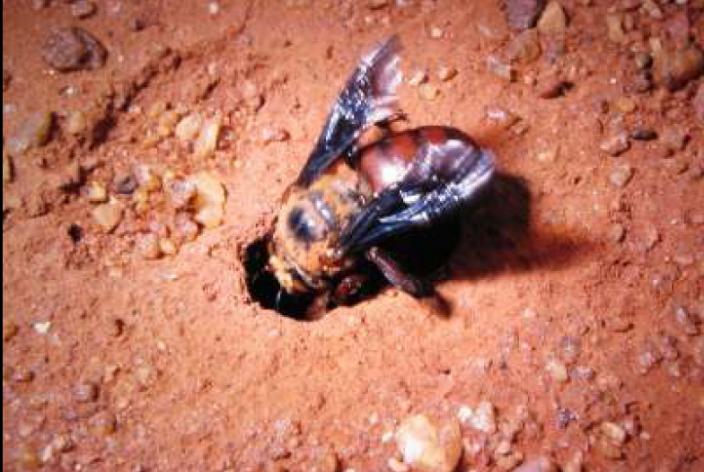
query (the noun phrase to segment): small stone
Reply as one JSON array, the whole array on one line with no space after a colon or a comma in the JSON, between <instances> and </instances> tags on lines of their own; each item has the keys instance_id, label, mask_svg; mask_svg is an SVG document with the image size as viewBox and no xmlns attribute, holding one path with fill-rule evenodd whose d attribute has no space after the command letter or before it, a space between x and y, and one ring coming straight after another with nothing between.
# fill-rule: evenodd
<instances>
[{"instance_id":1,"label":"small stone","mask_svg":"<svg viewBox=\"0 0 704 472\"><path fill-rule=\"evenodd\" d=\"M565 383L569 381L569 377L567 369L565 364L555 359L551 359L546 362L545 368L548 373L552 378L554 380L559 383Z\"/></svg>"},{"instance_id":2,"label":"small stone","mask_svg":"<svg viewBox=\"0 0 704 472\"><path fill-rule=\"evenodd\" d=\"M630 147L629 137L627 132L623 131L621 132L610 136L603 140L600 144L600 149L610 155L615 157L627 151Z\"/></svg>"},{"instance_id":3,"label":"small stone","mask_svg":"<svg viewBox=\"0 0 704 472\"><path fill-rule=\"evenodd\" d=\"M113 200L109 202L99 205L93 209L92 214L95 221L106 233L112 232L122 220L124 209L123 205L118 200Z\"/></svg>"},{"instance_id":4,"label":"small stone","mask_svg":"<svg viewBox=\"0 0 704 472\"><path fill-rule=\"evenodd\" d=\"M99 182L95 181L91 181L86 185L85 195L87 199L90 203L104 203L108 201L108 194L105 185Z\"/></svg>"},{"instance_id":5,"label":"small stone","mask_svg":"<svg viewBox=\"0 0 704 472\"><path fill-rule=\"evenodd\" d=\"M514 81L514 71L510 65L503 61L498 57L494 55L489 55L487 58L487 67L490 72L499 77L508 81Z\"/></svg>"},{"instance_id":6,"label":"small stone","mask_svg":"<svg viewBox=\"0 0 704 472\"><path fill-rule=\"evenodd\" d=\"M43 45L41 51L44 61L51 67L60 72L67 72L81 70L93 70L103 66L107 58L107 50L95 37L82 28L73 27L61 29L50 35Z\"/></svg>"},{"instance_id":7,"label":"small stone","mask_svg":"<svg viewBox=\"0 0 704 472\"><path fill-rule=\"evenodd\" d=\"M606 22L608 37L610 41L620 44L625 42L626 37L623 28L623 15L619 13L606 14Z\"/></svg>"},{"instance_id":8,"label":"small stone","mask_svg":"<svg viewBox=\"0 0 704 472\"><path fill-rule=\"evenodd\" d=\"M554 163L557 159L558 153L558 147L552 147L550 148L541 150L536 154L536 158L539 162L543 163L548 164Z\"/></svg>"},{"instance_id":9,"label":"small stone","mask_svg":"<svg viewBox=\"0 0 704 472\"><path fill-rule=\"evenodd\" d=\"M549 35L563 35L565 32L567 24L567 17L562 7L559 2L553 0L548 3L538 21L537 26L538 31L542 34Z\"/></svg>"},{"instance_id":10,"label":"small stone","mask_svg":"<svg viewBox=\"0 0 704 472\"><path fill-rule=\"evenodd\" d=\"M481 401L479 404L469 422L469 426L473 428L488 434L493 434L497 430L495 407L489 401Z\"/></svg>"},{"instance_id":11,"label":"small stone","mask_svg":"<svg viewBox=\"0 0 704 472\"><path fill-rule=\"evenodd\" d=\"M455 77L458 73L457 69L451 66L442 65L438 68L437 73L438 78L442 81L445 82L449 81Z\"/></svg>"},{"instance_id":12,"label":"small stone","mask_svg":"<svg viewBox=\"0 0 704 472\"><path fill-rule=\"evenodd\" d=\"M41 111L30 114L22 123L16 131L8 138L6 150L10 156L18 156L32 148L40 147L48 142L53 122L53 113L46 111Z\"/></svg>"},{"instance_id":13,"label":"small stone","mask_svg":"<svg viewBox=\"0 0 704 472\"><path fill-rule=\"evenodd\" d=\"M174 179L167 184L166 188L171 202L176 209L183 209L189 206L196 196L197 190L194 182L190 180L184 180Z\"/></svg>"},{"instance_id":14,"label":"small stone","mask_svg":"<svg viewBox=\"0 0 704 472\"><path fill-rule=\"evenodd\" d=\"M38 333L42 335L47 335L52 325L52 321L42 321L40 322L35 322L33 325L34 330Z\"/></svg>"},{"instance_id":15,"label":"small stone","mask_svg":"<svg viewBox=\"0 0 704 472\"><path fill-rule=\"evenodd\" d=\"M517 62L521 64L528 64L533 62L539 58L541 54L541 48L538 34L536 29L528 29L518 34L508 45L506 49L507 58L512 62Z\"/></svg>"},{"instance_id":16,"label":"small stone","mask_svg":"<svg viewBox=\"0 0 704 472\"><path fill-rule=\"evenodd\" d=\"M144 259L151 260L158 259L161 254L160 250L159 239L156 235L151 233L147 233L142 235L137 238L136 243L136 248L138 252Z\"/></svg>"},{"instance_id":17,"label":"small stone","mask_svg":"<svg viewBox=\"0 0 704 472\"><path fill-rule=\"evenodd\" d=\"M685 86L688 82L697 78L704 73L704 53L698 45L691 44L672 51L663 49L662 53L656 56L656 65L660 81L671 91L675 91Z\"/></svg>"},{"instance_id":18,"label":"small stone","mask_svg":"<svg viewBox=\"0 0 704 472\"><path fill-rule=\"evenodd\" d=\"M88 125L86 116L82 111L78 110L74 110L68 112L66 116L65 124L65 128L66 132L72 135L78 135L84 133L87 129Z\"/></svg>"},{"instance_id":19,"label":"small stone","mask_svg":"<svg viewBox=\"0 0 704 472\"><path fill-rule=\"evenodd\" d=\"M460 428L456 420L450 420L443 422L435 422L424 415L416 415L405 418L399 426L395 435L397 446L403 458L404 463L416 470L431 472L452 472L456 468L462 453L462 441Z\"/></svg>"},{"instance_id":20,"label":"small stone","mask_svg":"<svg viewBox=\"0 0 704 472\"><path fill-rule=\"evenodd\" d=\"M88 382L79 384L74 388L73 392L73 396L76 401L80 403L86 403L93 402L97 400L99 395L99 390L97 385Z\"/></svg>"},{"instance_id":21,"label":"small stone","mask_svg":"<svg viewBox=\"0 0 704 472\"><path fill-rule=\"evenodd\" d=\"M644 245L644 249L647 251L652 250L655 246L661 239L659 231L654 227L650 227L646 229L643 240Z\"/></svg>"},{"instance_id":22,"label":"small stone","mask_svg":"<svg viewBox=\"0 0 704 472\"><path fill-rule=\"evenodd\" d=\"M260 136L261 136L261 140L264 144L268 144L274 142L283 142L289 140L289 133L285 129L278 127L266 127L262 129Z\"/></svg>"},{"instance_id":23,"label":"small stone","mask_svg":"<svg viewBox=\"0 0 704 472\"><path fill-rule=\"evenodd\" d=\"M511 127L520 121L520 117L510 111L500 107L493 105L488 105L485 109L485 117L489 120L497 123L503 127L507 129Z\"/></svg>"},{"instance_id":24,"label":"small stone","mask_svg":"<svg viewBox=\"0 0 704 472\"><path fill-rule=\"evenodd\" d=\"M168 238L161 238L159 241L159 248L160 252L164 254L169 256L174 255L178 252L178 248L172 240Z\"/></svg>"},{"instance_id":25,"label":"small stone","mask_svg":"<svg viewBox=\"0 0 704 472\"><path fill-rule=\"evenodd\" d=\"M134 176L138 186L148 192L152 192L161 189L161 181L159 177L150 166L141 164L134 167Z\"/></svg>"},{"instance_id":26,"label":"small stone","mask_svg":"<svg viewBox=\"0 0 704 472\"><path fill-rule=\"evenodd\" d=\"M112 183L112 189L117 193L123 195L131 195L138 188L138 183L135 177L130 173L121 173L116 175Z\"/></svg>"},{"instance_id":27,"label":"small stone","mask_svg":"<svg viewBox=\"0 0 704 472\"><path fill-rule=\"evenodd\" d=\"M90 418L89 425L90 431L95 435L101 437L105 437L114 433L117 428L117 421L114 414L107 411L101 411Z\"/></svg>"},{"instance_id":28,"label":"small stone","mask_svg":"<svg viewBox=\"0 0 704 472\"><path fill-rule=\"evenodd\" d=\"M609 176L609 181L615 186L621 188L625 187L629 182L632 178L634 173L634 169L630 165L626 164L622 164L614 167Z\"/></svg>"},{"instance_id":29,"label":"small stone","mask_svg":"<svg viewBox=\"0 0 704 472\"><path fill-rule=\"evenodd\" d=\"M540 87L538 94L539 97L545 99L551 99L559 97L563 95L565 91L569 89L571 85L570 83L564 80L560 79L550 79Z\"/></svg>"},{"instance_id":30,"label":"small stone","mask_svg":"<svg viewBox=\"0 0 704 472\"><path fill-rule=\"evenodd\" d=\"M603 435L616 445L620 445L624 444L627 436L626 431L619 425L613 422L605 421L600 424L600 430Z\"/></svg>"},{"instance_id":31,"label":"small stone","mask_svg":"<svg viewBox=\"0 0 704 472\"><path fill-rule=\"evenodd\" d=\"M652 56L646 52L639 52L635 54L634 59L636 66L641 70L649 69L652 66L653 60Z\"/></svg>"},{"instance_id":32,"label":"small stone","mask_svg":"<svg viewBox=\"0 0 704 472\"><path fill-rule=\"evenodd\" d=\"M550 458L544 457L538 457L538 458L529 460L524 463L514 470L514 472L560 472L558 467Z\"/></svg>"},{"instance_id":33,"label":"small stone","mask_svg":"<svg viewBox=\"0 0 704 472\"><path fill-rule=\"evenodd\" d=\"M425 100L431 101L437 98L439 94L439 90L437 86L429 83L424 83L419 86L419 95Z\"/></svg>"},{"instance_id":34,"label":"small stone","mask_svg":"<svg viewBox=\"0 0 704 472\"><path fill-rule=\"evenodd\" d=\"M194 155L198 158L204 158L211 157L217 148L218 139L220 133L222 117L217 113L215 116L205 121L201 128L197 139L194 144Z\"/></svg>"},{"instance_id":35,"label":"small stone","mask_svg":"<svg viewBox=\"0 0 704 472\"><path fill-rule=\"evenodd\" d=\"M626 233L625 229L622 224L618 223L613 223L609 228L607 234L608 240L615 243L619 243L623 241Z\"/></svg>"},{"instance_id":36,"label":"small stone","mask_svg":"<svg viewBox=\"0 0 704 472\"><path fill-rule=\"evenodd\" d=\"M208 172L201 172L190 178L196 188L196 195L194 201L194 207L196 211L194 218L197 222L208 228L213 228L221 224L224 216L224 205L226 196L224 187L214 175Z\"/></svg>"},{"instance_id":37,"label":"small stone","mask_svg":"<svg viewBox=\"0 0 704 472\"><path fill-rule=\"evenodd\" d=\"M684 149L688 138L686 131L682 128L678 126L666 126L660 135L659 141L665 148L674 153Z\"/></svg>"},{"instance_id":38,"label":"small stone","mask_svg":"<svg viewBox=\"0 0 704 472\"><path fill-rule=\"evenodd\" d=\"M444 36L444 32L443 29L437 26L431 26L429 30L429 36L433 39L440 39Z\"/></svg>"},{"instance_id":39,"label":"small stone","mask_svg":"<svg viewBox=\"0 0 704 472\"><path fill-rule=\"evenodd\" d=\"M156 132L159 137L164 138L171 136L174 132L176 127L179 122L180 116L178 112L174 110L166 110L159 116L158 121L156 128Z\"/></svg>"},{"instance_id":40,"label":"small stone","mask_svg":"<svg viewBox=\"0 0 704 472\"><path fill-rule=\"evenodd\" d=\"M632 139L642 141L648 141L656 139L658 135L654 130L647 128L640 128L640 127L633 130L630 135Z\"/></svg>"},{"instance_id":41,"label":"small stone","mask_svg":"<svg viewBox=\"0 0 704 472\"><path fill-rule=\"evenodd\" d=\"M607 438L602 436L597 439L594 445L595 449L603 456L608 459L613 460L620 460L623 456L623 452L619 446L614 444Z\"/></svg>"},{"instance_id":42,"label":"small stone","mask_svg":"<svg viewBox=\"0 0 704 472\"><path fill-rule=\"evenodd\" d=\"M412 86L416 87L428 81L428 76L426 72L422 69L418 69L411 74L408 80L408 84Z\"/></svg>"},{"instance_id":43,"label":"small stone","mask_svg":"<svg viewBox=\"0 0 704 472\"><path fill-rule=\"evenodd\" d=\"M175 218L173 231L171 237L180 244L193 241L196 239L200 231L198 224L191 218L190 214L183 212L179 212Z\"/></svg>"},{"instance_id":44,"label":"small stone","mask_svg":"<svg viewBox=\"0 0 704 472\"><path fill-rule=\"evenodd\" d=\"M216 1L210 1L208 4L208 12L211 16L215 16L216 15L220 12L220 4Z\"/></svg>"},{"instance_id":45,"label":"small stone","mask_svg":"<svg viewBox=\"0 0 704 472\"><path fill-rule=\"evenodd\" d=\"M653 0L644 0L642 6L643 10L649 14L652 18L657 19L663 19L663 13L657 3Z\"/></svg>"},{"instance_id":46,"label":"small stone","mask_svg":"<svg viewBox=\"0 0 704 472\"><path fill-rule=\"evenodd\" d=\"M696 336L699 334L699 330L695 322L694 318L687 310L687 309L680 305L675 307L674 312L675 320L685 334L689 336Z\"/></svg>"},{"instance_id":47,"label":"small stone","mask_svg":"<svg viewBox=\"0 0 704 472\"><path fill-rule=\"evenodd\" d=\"M93 15L97 10L96 5L92 2L88 0L75 0L71 5L71 12L72 16L80 19L84 19L89 17Z\"/></svg>"},{"instance_id":48,"label":"small stone","mask_svg":"<svg viewBox=\"0 0 704 472\"><path fill-rule=\"evenodd\" d=\"M507 20L510 27L516 30L524 30L534 26L545 4L545 0L506 0L506 10Z\"/></svg>"},{"instance_id":49,"label":"small stone","mask_svg":"<svg viewBox=\"0 0 704 472\"><path fill-rule=\"evenodd\" d=\"M636 110L636 102L629 97L620 96L615 100L612 105L614 110L624 114L629 114Z\"/></svg>"}]
</instances>

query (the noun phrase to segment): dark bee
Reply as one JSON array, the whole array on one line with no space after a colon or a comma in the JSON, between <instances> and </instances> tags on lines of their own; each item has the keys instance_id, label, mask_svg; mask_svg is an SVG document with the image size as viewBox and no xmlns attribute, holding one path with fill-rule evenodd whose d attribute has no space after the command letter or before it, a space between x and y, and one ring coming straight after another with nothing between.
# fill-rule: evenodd
<instances>
[{"instance_id":1,"label":"dark bee","mask_svg":"<svg viewBox=\"0 0 704 472\"><path fill-rule=\"evenodd\" d=\"M257 278L278 286L276 305L298 298L306 303L322 293L333 304L347 303L364 291L365 276L362 267L372 265L393 285L417 298L433 293L432 286L406 272L383 246L391 238L422 228L432 228L475 199L491 183L494 173L493 153L479 147L470 137L457 129L439 126L428 126L395 133L390 131L388 124L402 116L395 93L402 76L398 68L399 41L393 36L363 57L336 101L315 147L297 179L284 194L281 208L266 239L266 261L263 274L255 274ZM370 143L361 144L371 129L385 129L386 135Z\"/></svg>"}]
</instances>

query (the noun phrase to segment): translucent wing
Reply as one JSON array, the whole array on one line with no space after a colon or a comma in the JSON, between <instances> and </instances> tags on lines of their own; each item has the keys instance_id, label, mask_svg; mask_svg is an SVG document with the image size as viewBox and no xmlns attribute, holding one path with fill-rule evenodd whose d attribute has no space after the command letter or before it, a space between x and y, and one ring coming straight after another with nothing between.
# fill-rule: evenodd
<instances>
[{"instance_id":1,"label":"translucent wing","mask_svg":"<svg viewBox=\"0 0 704 472\"><path fill-rule=\"evenodd\" d=\"M317 143L309 157L297 180L297 185L308 186L332 163L350 150L363 130L376 123L383 122L400 113L395 92L402 78L401 72L398 68L400 46L397 36L392 36L362 58L337 99L327 119Z\"/></svg>"}]
</instances>

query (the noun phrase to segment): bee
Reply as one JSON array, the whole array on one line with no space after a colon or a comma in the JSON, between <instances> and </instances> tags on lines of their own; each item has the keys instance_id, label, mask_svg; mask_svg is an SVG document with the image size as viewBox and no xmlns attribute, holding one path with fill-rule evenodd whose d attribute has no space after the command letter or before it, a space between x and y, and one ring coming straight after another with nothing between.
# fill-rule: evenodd
<instances>
[{"instance_id":1,"label":"bee","mask_svg":"<svg viewBox=\"0 0 704 472\"><path fill-rule=\"evenodd\" d=\"M414 297L425 297L434 291L430 284L405 270L383 245L392 238L413 231L430 229L456 214L458 209L473 202L490 184L495 172L494 155L460 130L442 126L427 126L392 133L390 124L404 116L399 106L396 90L402 79L399 67L399 39L394 36L384 41L361 59L332 107L316 144L296 180L284 193L280 209L265 240L266 251L257 257L265 259L263 272L255 277L277 287L275 307L294 299L309 301L318 295L325 294L329 304L347 304L363 293L368 265L374 266L388 282ZM383 130L382 136L367 143L372 130Z\"/></svg>"}]
</instances>

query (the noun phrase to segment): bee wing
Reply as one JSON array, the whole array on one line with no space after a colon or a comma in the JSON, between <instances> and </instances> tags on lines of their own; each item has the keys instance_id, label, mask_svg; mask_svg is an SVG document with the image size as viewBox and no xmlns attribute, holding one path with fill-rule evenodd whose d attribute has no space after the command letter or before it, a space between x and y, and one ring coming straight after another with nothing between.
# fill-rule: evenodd
<instances>
[{"instance_id":1,"label":"bee wing","mask_svg":"<svg viewBox=\"0 0 704 472\"><path fill-rule=\"evenodd\" d=\"M400 182L384 190L363 209L346 227L337 244L338 255L365 250L389 237L415 228L427 226L442 218L450 215L460 207L476 199L491 182L495 171L494 157L491 152L455 140L442 146L422 146L413 166ZM438 166L434 162L444 165L451 163L453 167L444 177L438 175Z\"/></svg>"},{"instance_id":2,"label":"bee wing","mask_svg":"<svg viewBox=\"0 0 704 472\"><path fill-rule=\"evenodd\" d=\"M363 130L372 125L387 120L400 112L395 91L403 76L398 68L400 44L397 36L392 36L362 58L337 99L327 119L317 143L309 157L297 180L297 185L308 186L333 162L340 157L352 147Z\"/></svg>"}]
</instances>

